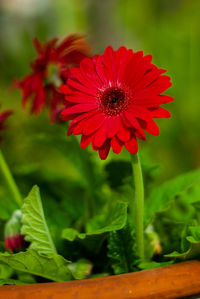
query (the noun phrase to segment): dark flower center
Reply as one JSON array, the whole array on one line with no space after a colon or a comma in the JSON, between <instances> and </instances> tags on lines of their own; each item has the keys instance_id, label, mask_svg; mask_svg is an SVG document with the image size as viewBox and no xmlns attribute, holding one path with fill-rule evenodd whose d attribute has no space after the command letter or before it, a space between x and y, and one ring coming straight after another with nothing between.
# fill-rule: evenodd
<instances>
[{"instance_id":1,"label":"dark flower center","mask_svg":"<svg viewBox=\"0 0 200 299\"><path fill-rule=\"evenodd\" d=\"M111 87L113 88L108 88L102 92L99 93L98 98L99 98L100 110L105 113L111 116L114 116L119 114L123 111L126 110L128 103L128 98L126 93L127 92L122 89L118 88Z\"/></svg>"}]
</instances>

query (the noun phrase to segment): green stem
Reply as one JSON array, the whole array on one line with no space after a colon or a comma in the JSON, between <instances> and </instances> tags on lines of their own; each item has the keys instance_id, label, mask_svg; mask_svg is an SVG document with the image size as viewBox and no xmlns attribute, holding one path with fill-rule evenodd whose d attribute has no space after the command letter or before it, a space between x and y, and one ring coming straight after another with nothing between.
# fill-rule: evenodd
<instances>
[{"instance_id":1,"label":"green stem","mask_svg":"<svg viewBox=\"0 0 200 299\"><path fill-rule=\"evenodd\" d=\"M134 181L135 197L135 206L134 208L132 203L130 207L132 211L134 210L135 225L136 235L136 243L137 249L139 256L141 259L141 261L144 261L144 226L143 222L144 214L144 192L143 179L141 166L139 157L138 153L133 155L131 153L131 159L133 174Z\"/></svg>"},{"instance_id":2,"label":"green stem","mask_svg":"<svg viewBox=\"0 0 200 299\"><path fill-rule=\"evenodd\" d=\"M21 208L22 203L23 203L21 194L20 193L15 181L13 177L5 159L1 150L0 151L0 166L3 174L11 191L16 202L19 206Z\"/></svg>"}]
</instances>

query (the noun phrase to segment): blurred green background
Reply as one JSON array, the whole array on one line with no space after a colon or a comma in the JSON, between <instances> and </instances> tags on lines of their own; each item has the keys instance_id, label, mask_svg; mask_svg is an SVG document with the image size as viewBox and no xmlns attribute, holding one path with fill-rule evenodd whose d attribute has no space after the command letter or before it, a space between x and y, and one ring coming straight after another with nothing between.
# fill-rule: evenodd
<instances>
[{"instance_id":1,"label":"blurred green background","mask_svg":"<svg viewBox=\"0 0 200 299\"><path fill-rule=\"evenodd\" d=\"M124 45L136 51L143 50L145 54L152 54L154 63L160 67L168 70L167 74L171 76L173 84L168 93L174 97L175 101L165 106L172 114L172 119L165 119L157 120L161 132L159 137L148 136L147 141L140 143L143 164L159 165L158 182L165 180L183 172L200 166L200 126L199 115L200 111L199 98L200 40L200 0L192 0L83 0L0 0L0 100L3 108L14 108L15 114L9 119L9 129L4 134L4 141L2 149L17 179L23 194L26 195L32 185L36 183L44 189L51 189L50 195L59 197L59 192L70 198L71 185L77 188L85 184L80 172L78 158L74 153L73 143L70 137L66 137L66 125L56 125L49 122L47 110L38 116L30 116L28 110L24 111L21 107L21 93L17 90L9 91L13 79L23 77L30 72L29 63L36 55L32 43L32 39L35 35L42 41L57 36L62 38L71 33L82 33L87 35L88 41L92 44L94 53L102 53L107 45L112 45L116 50L119 46ZM94 161L99 168L103 167L113 159L128 160L129 154L124 150L120 156L110 154L107 162L101 162L96 152L91 154Z\"/></svg>"}]
</instances>

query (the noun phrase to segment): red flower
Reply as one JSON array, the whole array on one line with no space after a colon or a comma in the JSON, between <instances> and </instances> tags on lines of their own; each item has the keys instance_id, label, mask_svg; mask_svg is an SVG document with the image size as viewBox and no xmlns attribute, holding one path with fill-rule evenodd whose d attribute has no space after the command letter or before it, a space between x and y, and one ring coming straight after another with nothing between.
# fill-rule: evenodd
<instances>
[{"instance_id":1,"label":"red flower","mask_svg":"<svg viewBox=\"0 0 200 299\"><path fill-rule=\"evenodd\" d=\"M12 252L18 251L18 250L22 249L24 242L24 236L23 236L19 234L15 234L17 235L9 236L4 238L4 244L6 249Z\"/></svg>"},{"instance_id":2,"label":"red flower","mask_svg":"<svg viewBox=\"0 0 200 299\"><path fill-rule=\"evenodd\" d=\"M1 113L0 114L0 131L4 130L8 127L5 125L5 122L7 119L13 112L12 110L6 110ZM2 138L0 135L0 143L2 142Z\"/></svg>"},{"instance_id":3,"label":"red flower","mask_svg":"<svg viewBox=\"0 0 200 299\"><path fill-rule=\"evenodd\" d=\"M69 72L68 68L72 66L79 65L80 61L87 56L89 52L89 48L83 38L83 36L74 34L69 36L59 43L57 38L55 38L42 45L36 38L33 41L36 50L38 54L38 57L30 63L32 69L32 73L24 78L20 81L16 80L13 85L22 90L23 96L22 104L25 108L28 100L32 100L31 113L39 114L44 106L45 105L50 108L50 116L53 121L56 121L58 112L63 106L63 96L57 89L57 85L61 84L68 78ZM54 66L54 78L51 78L51 74L49 66Z\"/></svg>"},{"instance_id":4,"label":"red flower","mask_svg":"<svg viewBox=\"0 0 200 299\"><path fill-rule=\"evenodd\" d=\"M145 140L144 130L154 135L159 135L159 128L153 120L155 118L166 118L170 117L170 113L159 106L162 104L173 101L172 97L160 94L171 86L170 77L162 75L166 70L159 69L151 63L152 55L143 56L142 50L136 53L121 46L116 52L109 45L106 49L103 55L95 55L93 59L87 58L81 61L80 68L74 68L70 70L75 79L69 79L66 84L60 87L60 91L65 94L66 103L66 107L62 112L62 116L63 120L72 120L69 127L68 135L73 134L82 134L81 143L81 147L85 148L91 143L94 150L99 151L99 155L101 159L106 159L111 146L115 154L119 154L124 146L130 153L135 154L138 150L137 138Z\"/></svg>"},{"instance_id":5,"label":"red flower","mask_svg":"<svg viewBox=\"0 0 200 299\"><path fill-rule=\"evenodd\" d=\"M19 250L22 249L23 246L25 242L24 241L24 237L20 232L21 228L21 224L22 214L21 210L16 210L8 221L5 226L4 233L4 245L7 250L14 252Z\"/></svg>"}]
</instances>

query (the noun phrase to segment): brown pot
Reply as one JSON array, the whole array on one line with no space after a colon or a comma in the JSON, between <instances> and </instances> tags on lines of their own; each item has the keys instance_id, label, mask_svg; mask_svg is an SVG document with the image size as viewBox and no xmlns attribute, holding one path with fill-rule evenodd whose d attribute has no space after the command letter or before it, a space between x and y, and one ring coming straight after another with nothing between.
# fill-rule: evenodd
<instances>
[{"instance_id":1,"label":"brown pot","mask_svg":"<svg viewBox=\"0 0 200 299\"><path fill-rule=\"evenodd\" d=\"M100 278L91 279L76 281L72 281L56 283L45 283L29 285L11 286L2 286L0 289L0 298L4 299L56 299L60 298L75 299L113 299L154 298L162 299L163 298L180 298L184 296L192 295L200 293L200 261L189 261L163 267L139 272ZM200 296L198 296L194 298L200 298Z\"/></svg>"}]
</instances>

